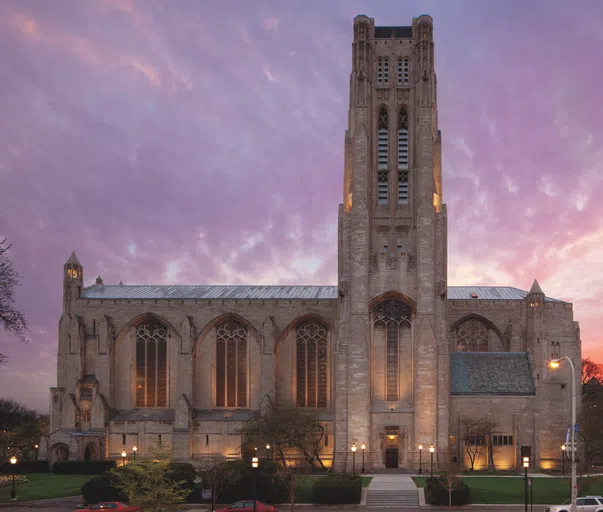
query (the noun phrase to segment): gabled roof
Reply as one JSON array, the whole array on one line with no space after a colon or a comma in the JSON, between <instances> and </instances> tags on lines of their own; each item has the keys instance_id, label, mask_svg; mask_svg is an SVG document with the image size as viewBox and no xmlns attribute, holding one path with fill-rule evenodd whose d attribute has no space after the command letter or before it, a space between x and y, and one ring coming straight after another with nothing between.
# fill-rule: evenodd
<instances>
[{"instance_id":1,"label":"gabled roof","mask_svg":"<svg viewBox=\"0 0 603 512\"><path fill-rule=\"evenodd\" d=\"M213 299L228 300L336 300L338 296L338 288L334 286L306 286L286 285L280 286L246 285L116 285L94 284L84 290L81 297L85 299L173 299L192 299L209 300ZM474 299L489 300L524 300L529 292L514 287L496 286L448 286L448 300L470 300ZM546 302L564 302L557 299L546 297Z\"/></svg>"},{"instance_id":2,"label":"gabled roof","mask_svg":"<svg viewBox=\"0 0 603 512\"><path fill-rule=\"evenodd\" d=\"M454 352L451 357L451 395L501 395L530 396L535 395L535 386L528 354L524 352L491 352L487 353L475 352Z\"/></svg>"}]
</instances>

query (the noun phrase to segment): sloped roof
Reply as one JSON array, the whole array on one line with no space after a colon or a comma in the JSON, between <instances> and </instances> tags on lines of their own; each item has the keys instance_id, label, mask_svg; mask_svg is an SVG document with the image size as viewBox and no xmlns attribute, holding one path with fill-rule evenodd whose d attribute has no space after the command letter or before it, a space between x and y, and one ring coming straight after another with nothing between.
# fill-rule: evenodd
<instances>
[{"instance_id":1,"label":"sloped roof","mask_svg":"<svg viewBox=\"0 0 603 512\"><path fill-rule=\"evenodd\" d=\"M451 357L451 395L513 395L526 396L535 395L535 388L529 359L526 352L492 352L488 353L468 352L454 352Z\"/></svg>"},{"instance_id":2,"label":"sloped roof","mask_svg":"<svg viewBox=\"0 0 603 512\"><path fill-rule=\"evenodd\" d=\"M448 286L448 300L455 300L524 300L529 292L513 287L503 286ZM545 302L557 302L562 303L565 301L549 297L545 297ZM473 293L478 297L471 297Z\"/></svg>"},{"instance_id":3,"label":"sloped roof","mask_svg":"<svg viewBox=\"0 0 603 512\"><path fill-rule=\"evenodd\" d=\"M338 290L336 286L273 286L239 285L111 285L97 284L85 289L82 294L82 298L87 299L219 299L241 300L246 299L286 299L323 300L338 299Z\"/></svg>"},{"instance_id":4,"label":"sloped roof","mask_svg":"<svg viewBox=\"0 0 603 512\"><path fill-rule=\"evenodd\" d=\"M338 288L334 286L306 286L222 285L116 285L94 284L83 291L82 295L83 299L185 299L263 300L334 300L338 298ZM524 300L528 292L514 287L498 286L448 286L448 300ZM546 297L546 302L564 302L557 299Z\"/></svg>"}]
</instances>

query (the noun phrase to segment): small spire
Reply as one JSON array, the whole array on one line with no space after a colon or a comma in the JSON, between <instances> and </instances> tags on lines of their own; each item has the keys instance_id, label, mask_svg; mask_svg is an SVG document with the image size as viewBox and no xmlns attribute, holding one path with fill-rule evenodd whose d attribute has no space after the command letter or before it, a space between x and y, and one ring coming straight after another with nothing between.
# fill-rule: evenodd
<instances>
[{"instance_id":1,"label":"small spire","mask_svg":"<svg viewBox=\"0 0 603 512\"><path fill-rule=\"evenodd\" d=\"M103 280L101 276L99 275L96 279L96 284L103 284Z\"/></svg>"},{"instance_id":2,"label":"small spire","mask_svg":"<svg viewBox=\"0 0 603 512\"><path fill-rule=\"evenodd\" d=\"M120 280L119 285L121 286L125 285L122 283L124 282Z\"/></svg>"},{"instance_id":3,"label":"small spire","mask_svg":"<svg viewBox=\"0 0 603 512\"><path fill-rule=\"evenodd\" d=\"M538 293L539 294L543 294L543 292L537 280L535 279L533 284L531 288L529 293L534 294Z\"/></svg>"},{"instance_id":4,"label":"small spire","mask_svg":"<svg viewBox=\"0 0 603 512\"><path fill-rule=\"evenodd\" d=\"M80 265L79 259L77 257L75 251L73 251L71 255L67 261L68 264L76 264Z\"/></svg>"}]
</instances>

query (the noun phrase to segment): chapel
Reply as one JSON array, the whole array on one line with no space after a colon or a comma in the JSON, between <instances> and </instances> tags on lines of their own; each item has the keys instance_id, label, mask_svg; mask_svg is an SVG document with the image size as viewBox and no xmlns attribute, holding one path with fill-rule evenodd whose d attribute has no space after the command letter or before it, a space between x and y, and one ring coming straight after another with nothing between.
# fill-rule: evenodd
<instances>
[{"instance_id":1,"label":"chapel","mask_svg":"<svg viewBox=\"0 0 603 512\"><path fill-rule=\"evenodd\" d=\"M442 176L442 134L439 129L432 17L422 14L406 26L376 26L373 19L361 14L353 22L348 124L344 136L343 197L338 209L338 272L336 284L321 286L304 286L108 284L100 277L85 287L84 269L74 252L64 265L62 314L59 321L56 387L50 389L50 428L39 444L39 459L118 459L145 456L153 446L167 446L176 460L195 462L215 453L234 459L244 457L246 448L237 431L265 401L318 410L325 428L321 459L336 471L352 470L351 446L364 447L367 471L391 470L414 471L428 460L432 446L437 468L453 462L470 467L467 446L477 446L476 469L494 465L499 469L521 468L521 446L531 446L533 468L561 465L561 447L570 417L570 375L567 368L549 369L549 360L569 355L579 367L581 355L580 331L570 303L547 296L535 280L528 291L510 286L447 286L447 215ZM495 427L487 436L469 429L470 423L487 419Z\"/></svg>"}]
</instances>

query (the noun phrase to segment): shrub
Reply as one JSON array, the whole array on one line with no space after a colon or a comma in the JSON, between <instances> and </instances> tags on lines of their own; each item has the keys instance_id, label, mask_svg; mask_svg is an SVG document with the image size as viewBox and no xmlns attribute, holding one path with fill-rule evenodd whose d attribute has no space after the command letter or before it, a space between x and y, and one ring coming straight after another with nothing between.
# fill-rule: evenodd
<instances>
[{"instance_id":1,"label":"shrub","mask_svg":"<svg viewBox=\"0 0 603 512\"><path fill-rule=\"evenodd\" d=\"M59 474L100 474L117 466L115 460L91 460L87 461L83 460L74 460L72 461L58 461L54 463L53 468L54 473Z\"/></svg>"},{"instance_id":2,"label":"shrub","mask_svg":"<svg viewBox=\"0 0 603 512\"><path fill-rule=\"evenodd\" d=\"M31 460L29 461L19 461L14 465L7 461L0 468L0 474L12 474L13 471L20 474L25 473L43 473L50 472L50 468L48 460Z\"/></svg>"},{"instance_id":3,"label":"shrub","mask_svg":"<svg viewBox=\"0 0 603 512\"><path fill-rule=\"evenodd\" d=\"M85 504L92 504L104 501L123 501L127 502L127 497L114 487L114 478L108 471L99 476L93 478L87 482L82 486L81 491Z\"/></svg>"},{"instance_id":4,"label":"shrub","mask_svg":"<svg viewBox=\"0 0 603 512\"><path fill-rule=\"evenodd\" d=\"M353 475L345 473L332 473L317 479L313 486L314 502L318 504L356 504L360 503L362 491L361 477L358 475Z\"/></svg>"},{"instance_id":5,"label":"shrub","mask_svg":"<svg viewBox=\"0 0 603 512\"><path fill-rule=\"evenodd\" d=\"M12 475L8 476L2 475L4 476L0 476L0 486L7 486L12 485L13 479ZM25 483L29 481L28 480L27 477L23 476L19 476L15 475L14 480L15 484Z\"/></svg>"},{"instance_id":6,"label":"shrub","mask_svg":"<svg viewBox=\"0 0 603 512\"><path fill-rule=\"evenodd\" d=\"M261 501L272 504L284 503L288 501L288 490L285 482L280 479L274 477L274 465L252 469L251 464L241 460L225 462L224 464L234 465L239 470L241 477L237 483L231 486L226 487L221 491L218 499L220 503L230 503L241 500L249 500L254 498ZM254 479L255 481L255 496L254 493Z\"/></svg>"},{"instance_id":7,"label":"shrub","mask_svg":"<svg viewBox=\"0 0 603 512\"><path fill-rule=\"evenodd\" d=\"M433 505L448 505L449 499L449 494L447 489L443 487L441 481L436 478L428 478L426 482L425 493L425 498L427 503ZM470 490L466 483L461 480L459 487L452 491L452 506L459 506L471 503L470 494Z\"/></svg>"}]
</instances>

